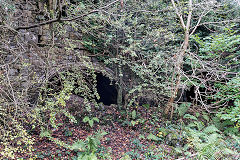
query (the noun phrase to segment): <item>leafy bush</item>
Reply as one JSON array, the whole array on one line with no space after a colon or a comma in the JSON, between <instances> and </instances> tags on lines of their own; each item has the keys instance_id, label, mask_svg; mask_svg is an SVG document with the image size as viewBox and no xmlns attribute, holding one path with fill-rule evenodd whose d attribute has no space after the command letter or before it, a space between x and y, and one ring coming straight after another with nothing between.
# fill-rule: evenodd
<instances>
[{"instance_id":1,"label":"leafy bush","mask_svg":"<svg viewBox=\"0 0 240 160\"><path fill-rule=\"evenodd\" d=\"M34 154L33 153L34 149L33 146L35 142L34 138L30 135L28 133L26 129L16 120L8 115L8 119L11 119L11 123L9 123L7 128L2 128L2 125L0 129L0 132L1 136L0 145L4 146L3 147L0 151L0 154L1 158L11 159L15 159L21 155L22 154L23 154L27 155L29 159L31 159L36 158Z\"/></svg>"},{"instance_id":2,"label":"leafy bush","mask_svg":"<svg viewBox=\"0 0 240 160\"><path fill-rule=\"evenodd\" d=\"M199 45L199 53L200 57L206 60L212 60L216 61L220 64L221 64L222 69L228 69L234 72L239 72L239 66L238 68L239 62L239 53L240 37L233 28L236 27L234 23L233 26L223 29L225 30L221 33L215 34L202 38L197 35L192 36L193 40Z\"/></svg>"},{"instance_id":3,"label":"leafy bush","mask_svg":"<svg viewBox=\"0 0 240 160\"><path fill-rule=\"evenodd\" d=\"M216 84L219 89L218 93L216 93L213 98L222 102L218 105L223 104L228 104L228 105L220 109L220 112L217 113L217 116L223 120L230 125L234 126L236 129L235 128L235 133L237 133L240 127L240 86L240 77L234 77L226 84ZM224 129L226 133L232 131L230 130L234 131L234 129L230 128L228 127L230 126L224 126L227 128L224 128Z\"/></svg>"},{"instance_id":4,"label":"leafy bush","mask_svg":"<svg viewBox=\"0 0 240 160\"><path fill-rule=\"evenodd\" d=\"M93 127L94 121L99 122L99 119L96 117L91 118L87 116L86 115L83 119L84 124L85 123L88 123L90 127Z\"/></svg>"}]
</instances>

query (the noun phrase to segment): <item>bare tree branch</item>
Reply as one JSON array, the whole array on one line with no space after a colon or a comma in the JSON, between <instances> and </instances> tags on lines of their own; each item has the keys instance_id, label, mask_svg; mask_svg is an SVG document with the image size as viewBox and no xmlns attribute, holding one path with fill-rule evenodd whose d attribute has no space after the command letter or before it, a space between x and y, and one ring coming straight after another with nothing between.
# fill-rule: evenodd
<instances>
[{"instance_id":1,"label":"bare tree branch","mask_svg":"<svg viewBox=\"0 0 240 160\"><path fill-rule=\"evenodd\" d=\"M174 0L171 0L173 6L176 12L176 13L180 20L181 24L184 30L186 28L183 18L181 14L180 12L179 14L179 11L175 4Z\"/></svg>"},{"instance_id":2,"label":"bare tree branch","mask_svg":"<svg viewBox=\"0 0 240 160\"><path fill-rule=\"evenodd\" d=\"M48 21L43 22L36 24L35 24L28 26L20 26L15 28L15 30L25 29L29 29L37 27L44 25L49 24L56 22L71 21L79 19L94 13L100 12L103 9L107 8L112 5L118 2L120 0L115 0L117 1L114 1L105 6L102 7L96 10L93 10L85 14L82 14L82 15L71 18L66 18L62 19L61 17L62 13L61 8L60 6L60 10L58 14L58 17L50 20Z\"/></svg>"},{"instance_id":3,"label":"bare tree branch","mask_svg":"<svg viewBox=\"0 0 240 160\"><path fill-rule=\"evenodd\" d=\"M199 18L197 23L190 34L190 36L195 33L195 32L199 25L203 17L207 15L210 11L210 10L205 13L204 11L202 14L201 14Z\"/></svg>"},{"instance_id":4,"label":"bare tree branch","mask_svg":"<svg viewBox=\"0 0 240 160\"><path fill-rule=\"evenodd\" d=\"M192 0L189 0L189 12L186 25L186 29L189 31L191 21L193 8L192 7ZM189 33L189 32L188 31L188 33Z\"/></svg>"},{"instance_id":5,"label":"bare tree branch","mask_svg":"<svg viewBox=\"0 0 240 160\"><path fill-rule=\"evenodd\" d=\"M240 22L240 18L236 19L228 20L223 21L209 22L200 23L198 26L206 25L211 24L218 24L227 23L236 22Z\"/></svg>"}]
</instances>

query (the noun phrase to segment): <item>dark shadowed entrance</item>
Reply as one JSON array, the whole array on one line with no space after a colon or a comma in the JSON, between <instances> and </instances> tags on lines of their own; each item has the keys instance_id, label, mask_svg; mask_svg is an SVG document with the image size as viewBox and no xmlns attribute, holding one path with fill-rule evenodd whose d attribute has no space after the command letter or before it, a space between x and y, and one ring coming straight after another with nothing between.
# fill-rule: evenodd
<instances>
[{"instance_id":1,"label":"dark shadowed entrance","mask_svg":"<svg viewBox=\"0 0 240 160\"><path fill-rule=\"evenodd\" d=\"M97 90L100 96L100 99L96 102L101 102L105 105L117 104L117 90L115 84L114 86L114 81L111 85L111 80L107 77L100 73L96 73L97 77L96 80L97 78Z\"/></svg>"}]
</instances>

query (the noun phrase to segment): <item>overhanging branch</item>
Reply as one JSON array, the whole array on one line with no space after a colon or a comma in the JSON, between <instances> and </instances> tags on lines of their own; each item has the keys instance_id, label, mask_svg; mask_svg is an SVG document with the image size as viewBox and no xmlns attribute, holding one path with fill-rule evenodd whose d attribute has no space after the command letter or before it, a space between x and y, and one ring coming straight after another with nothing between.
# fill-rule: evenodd
<instances>
[{"instance_id":1,"label":"overhanging branch","mask_svg":"<svg viewBox=\"0 0 240 160\"><path fill-rule=\"evenodd\" d=\"M29 29L45 25L50 24L56 22L71 21L79 19L94 13L100 12L103 9L107 8L112 5L118 2L119 2L119 0L115 0L117 1L114 1L108 4L107 5L95 10L93 10L87 13L83 14L82 15L71 18L62 18L61 15L61 9L58 16L59 17L49 20L50 21L45 21L40 23L27 26L20 26L15 28L15 30L25 29Z\"/></svg>"}]
</instances>

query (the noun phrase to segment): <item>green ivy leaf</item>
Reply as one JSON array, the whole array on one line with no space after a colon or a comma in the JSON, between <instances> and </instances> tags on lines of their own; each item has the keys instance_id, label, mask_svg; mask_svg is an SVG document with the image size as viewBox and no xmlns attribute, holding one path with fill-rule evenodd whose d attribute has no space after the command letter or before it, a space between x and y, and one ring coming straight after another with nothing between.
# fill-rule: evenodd
<instances>
[{"instance_id":1,"label":"green ivy leaf","mask_svg":"<svg viewBox=\"0 0 240 160\"><path fill-rule=\"evenodd\" d=\"M145 139L145 136L141 134L139 135L139 139Z\"/></svg>"},{"instance_id":2,"label":"green ivy leaf","mask_svg":"<svg viewBox=\"0 0 240 160\"><path fill-rule=\"evenodd\" d=\"M202 115L204 119L205 119L208 123L210 119L209 116L208 116L204 114Z\"/></svg>"},{"instance_id":3,"label":"green ivy leaf","mask_svg":"<svg viewBox=\"0 0 240 160\"><path fill-rule=\"evenodd\" d=\"M197 112L195 113L196 117L199 117L201 115L199 114L201 113Z\"/></svg>"},{"instance_id":4,"label":"green ivy leaf","mask_svg":"<svg viewBox=\"0 0 240 160\"><path fill-rule=\"evenodd\" d=\"M85 116L83 120L84 123L88 122L90 120L88 116Z\"/></svg>"},{"instance_id":5,"label":"green ivy leaf","mask_svg":"<svg viewBox=\"0 0 240 160\"><path fill-rule=\"evenodd\" d=\"M158 139L159 138L151 133L147 136L147 139L157 141Z\"/></svg>"},{"instance_id":6,"label":"green ivy leaf","mask_svg":"<svg viewBox=\"0 0 240 160\"><path fill-rule=\"evenodd\" d=\"M51 135L50 131L46 130L42 130L40 134L40 137L50 137Z\"/></svg>"},{"instance_id":7,"label":"green ivy leaf","mask_svg":"<svg viewBox=\"0 0 240 160\"><path fill-rule=\"evenodd\" d=\"M131 123L134 127L136 123L137 122L132 120Z\"/></svg>"},{"instance_id":8,"label":"green ivy leaf","mask_svg":"<svg viewBox=\"0 0 240 160\"><path fill-rule=\"evenodd\" d=\"M183 118L195 120L196 120L198 119L194 116L189 114L186 114L186 116L185 114Z\"/></svg>"},{"instance_id":9,"label":"green ivy leaf","mask_svg":"<svg viewBox=\"0 0 240 160\"><path fill-rule=\"evenodd\" d=\"M93 120L89 120L88 122L89 122L90 127L93 127L93 122L94 124Z\"/></svg>"},{"instance_id":10,"label":"green ivy leaf","mask_svg":"<svg viewBox=\"0 0 240 160\"><path fill-rule=\"evenodd\" d=\"M136 117L136 110L133 110L132 113L132 118L135 119Z\"/></svg>"},{"instance_id":11,"label":"green ivy leaf","mask_svg":"<svg viewBox=\"0 0 240 160\"><path fill-rule=\"evenodd\" d=\"M96 117L95 117L92 119L99 123L99 119Z\"/></svg>"}]
</instances>

